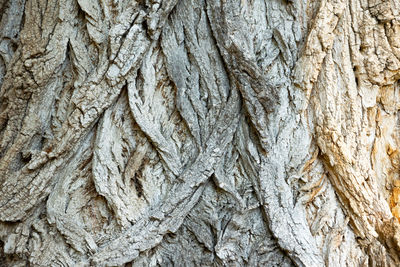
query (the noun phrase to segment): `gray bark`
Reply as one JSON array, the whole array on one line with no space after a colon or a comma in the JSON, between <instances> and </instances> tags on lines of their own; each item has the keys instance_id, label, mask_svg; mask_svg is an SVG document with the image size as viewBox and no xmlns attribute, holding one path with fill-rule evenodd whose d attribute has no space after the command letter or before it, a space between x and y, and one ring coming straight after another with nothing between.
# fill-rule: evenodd
<instances>
[{"instance_id":1,"label":"gray bark","mask_svg":"<svg viewBox=\"0 0 400 267\"><path fill-rule=\"evenodd\" d=\"M396 0L323 0L319 1L253 0L56 0L0 0L0 266L380 266L400 266L400 138L399 126L400 94L400 2Z\"/></svg>"}]
</instances>

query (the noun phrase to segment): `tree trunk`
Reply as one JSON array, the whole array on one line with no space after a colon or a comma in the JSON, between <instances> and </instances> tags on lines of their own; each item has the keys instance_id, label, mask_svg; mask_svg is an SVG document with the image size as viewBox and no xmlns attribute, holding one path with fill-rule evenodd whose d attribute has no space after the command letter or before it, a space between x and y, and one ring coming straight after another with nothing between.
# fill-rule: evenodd
<instances>
[{"instance_id":1,"label":"tree trunk","mask_svg":"<svg viewBox=\"0 0 400 267\"><path fill-rule=\"evenodd\" d=\"M400 260L400 97L400 0L295 0L102 0L0 0L0 266L349 266L400 266Z\"/></svg>"}]
</instances>

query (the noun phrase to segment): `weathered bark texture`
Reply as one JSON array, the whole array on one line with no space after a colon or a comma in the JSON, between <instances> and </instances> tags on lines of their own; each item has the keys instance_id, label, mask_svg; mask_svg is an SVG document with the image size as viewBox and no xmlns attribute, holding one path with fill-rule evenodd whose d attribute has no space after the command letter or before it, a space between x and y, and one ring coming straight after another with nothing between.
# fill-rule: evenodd
<instances>
[{"instance_id":1,"label":"weathered bark texture","mask_svg":"<svg viewBox=\"0 0 400 267\"><path fill-rule=\"evenodd\" d=\"M325 266L400 266L400 83L400 0L93 0L0 0L0 266Z\"/></svg>"}]
</instances>

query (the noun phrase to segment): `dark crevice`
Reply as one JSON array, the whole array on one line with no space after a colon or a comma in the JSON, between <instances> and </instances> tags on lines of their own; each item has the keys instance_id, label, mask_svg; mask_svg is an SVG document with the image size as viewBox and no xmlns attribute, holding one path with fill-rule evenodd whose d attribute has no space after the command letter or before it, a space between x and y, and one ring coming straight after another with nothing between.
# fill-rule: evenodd
<instances>
[{"instance_id":1,"label":"dark crevice","mask_svg":"<svg viewBox=\"0 0 400 267\"><path fill-rule=\"evenodd\" d=\"M2 86L4 78L6 75L6 65L2 57L0 55L0 89Z\"/></svg>"},{"instance_id":2,"label":"dark crevice","mask_svg":"<svg viewBox=\"0 0 400 267\"><path fill-rule=\"evenodd\" d=\"M134 184L137 194L137 195L139 198L142 197L143 193L143 186L141 181L140 180L142 177L142 175L140 171L138 172L140 173L135 174L134 178L133 180Z\"/></svg>"},{"instance_id":3,"label":"dark crevice","mask_svg":"<svg viewBox=\"0 0 400 267\"><path fill-rule=\"evenodd\" d=\"M25 15L26 1L24 1L23 8L22 16L19 30L19 34L23 29L25 24L25 17L26 19Z\"/></svg>"},{"instance_id":4,"label":"dark crevice","mask_svg":"<svg viewBox=\"0 0 400 267\"><path fill-rule=\"evenodd\" d=\"M134 25L137 21L137 19L140 19L139 14L139 12L135 14L128 28L120 37L118 51L117 50L115 54L113 59L112 57L111 59L111 50L109 55L110 61L110 65L115 62L115 59L119 57L118 56L123 45L127 37L127 36Z\"/></svg>"},{"instance_id":5,"label":"dark crevice","mask_svg":"<svg viewBox=\"0 0 400 267\"><path fill-rule=\"evenodd\" d=\"M84 22L85 20L85 15L86 17L85 13L80 6L81 5L78 5L78 9L77 20L81 22ZM84 25L84 23L80 23L83 25Z\"/></svg>"},{"instance_id":6,"label":"dark crevice","mask_svg":"<svg viewBox=\"0 0 400 267\"><path fill-rule=\"evenodd\" d=\"M141 24L142 24L142 28L143 26L144 31L148 33L149 31L149 29L148 24L146 19L144 19ZM128 32L124 33L125 34Z\"/></svg>"},{"instance_id":7,"label":"dark crevice","mask_svg":"<svg viewBox=\"0 0 400 267\"><path fill-rule=\"evenodd\" d=\"M10 1L6 0L2 3L0 1L0 23L2 19L2 18L5 13L5 11L9 5L9 2Z\"/></svg>"},{"instance_id":8,"label":"dark crevice","mask_svg":"<svg viewBox=\"0 0 400 267\"><path fill-rule=\"evenodd\" d=\"M33 156L29 153L18 152L15 156L8 166L9 170L12 172L16 172L20 170L27 164L31 161L32 157Z\"/></svg>"},{"instance_id":9,"label":"dark crevice","mask_svg":"<svg viewBox=\"0 0 400 267\"><path fill-rule=\"evenodd\" d=\"M355 66L354 65L353 70L355 77L355 82L358 88L359 84L359 78L357 76L358 68L359 67Z\"/></svg>"},{"instance_id":10,"label":"dark crevice","mask_svg":"<svg viewBox=\"0 0 400 267\"><path fill-rule=\"evenodd\" d=\"M0 241L0 266L7 266L6 263L6 257L4 251L4 243L1 239Z\"/></svg>"}]
</instances>

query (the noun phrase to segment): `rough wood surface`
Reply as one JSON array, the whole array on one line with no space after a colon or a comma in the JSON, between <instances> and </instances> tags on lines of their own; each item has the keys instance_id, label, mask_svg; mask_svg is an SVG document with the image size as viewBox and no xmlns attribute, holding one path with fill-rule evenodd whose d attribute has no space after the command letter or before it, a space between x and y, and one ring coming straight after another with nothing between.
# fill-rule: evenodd
<instances>
[{"instance_id":1,"label":"rough wood surface","mask_svg":"<svg viewBox=\"0 0 400 267\"><path fill-rule=\"evenodd\" d=\"M323 0L317 1L251 0L0 0L0 266L363 266L400 266L400 0Z\"/></svg>"}]
</instances>

